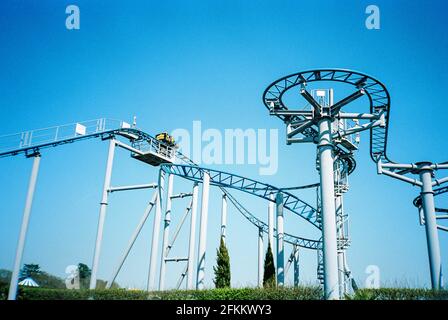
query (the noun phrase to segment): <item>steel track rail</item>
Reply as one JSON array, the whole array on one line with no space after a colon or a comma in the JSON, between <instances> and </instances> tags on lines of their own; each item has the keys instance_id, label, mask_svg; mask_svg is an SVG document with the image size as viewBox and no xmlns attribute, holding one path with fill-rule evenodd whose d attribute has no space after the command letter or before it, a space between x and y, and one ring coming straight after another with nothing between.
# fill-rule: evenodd
<instances>
[{"instance_id":1,"label":"steel track rail","mask_svg":"<svg viewBox=\"0 0 448 320\"><path fill-rule=\"evenodd\" d=\"M394 162L388 159L387 150L388 127L390 115L390 96L384 84L372 77L362 73L355 71L343 69L315 69L292 74L281 78L271 83L263 93L263 102L266 108L270 109L270 104L273 100L277 102L280 110L289 110L283 100L284 93L289 90L299 85L319 81L330 81L344 83L352 85L358 89L363 88L370 102L370 114L379 109L385 112L385 127L375 127L370 130L370 154L373 161ZM288 121L287 116L277 115L282 121Z\"/></svg>"},{"instance_id":2,"label":"steel track rail","mask_svg":"<svg viewBox=\"0 0 448 320\"><path fill-rule=\"evenodd\" d=\"M162 164L160 169L168 173L173 174L195 182L202 182L204 171L207 171L210 175L210 183L218 187L234 189L254 195L268 201L272 201L269 195L280 193L283 195L284 202L283 203L285 208L307 221L320 230L321 226L318 220L317 210L307 203L296 196L288 192L271 185L255 180L226 172L217 170L199 167L191 165Z\"/></svg>"}]
</instances>

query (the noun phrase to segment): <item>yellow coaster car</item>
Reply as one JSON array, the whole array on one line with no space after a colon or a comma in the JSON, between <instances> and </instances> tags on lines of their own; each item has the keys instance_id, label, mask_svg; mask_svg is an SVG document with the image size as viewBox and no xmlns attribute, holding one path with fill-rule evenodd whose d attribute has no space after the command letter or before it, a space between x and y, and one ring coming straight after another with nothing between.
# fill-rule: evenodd
<instances>
[{"instance_id":1,"label":"yellow coaster car","mask_svg":"<svg viewBox=\"0 0 448 320\"><path fill-rule=\"evenodd\" d=\"M175 142L174 138L167 133L165 132L161 132L163 133L160 133L155 136L156 140L160 141L166 144L166 145L174 147L175 146Z\"/></svg>"}]
</instances>

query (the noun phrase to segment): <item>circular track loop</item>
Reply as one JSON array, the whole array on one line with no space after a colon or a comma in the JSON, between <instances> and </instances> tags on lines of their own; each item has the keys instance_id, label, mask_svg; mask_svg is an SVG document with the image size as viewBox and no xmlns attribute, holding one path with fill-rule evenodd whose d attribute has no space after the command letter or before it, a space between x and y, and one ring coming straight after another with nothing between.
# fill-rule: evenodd
<instances>
[{"instance_id":1,"label":"circular track loop","mask_svg":"<svg viewBox=\"0 0 448 320\"><path fill-rule=\"evenodd\" d=\"M281 78L270 84L263 94L263 102L267 109L271 109L270 105L273 101L280 110L289 110L282 98L286 91L296 86L308 83L320 81L331 81L344 83L352 85L358 89L364 89L370 101L370 113L380 110L385 111L385 119L386 125L383 127L375 127L370 130L370 154L373 161L393 162L387 156L386 151L387 145L388 125L390 114L390 96L385 86L380 82L374 78L365 74L355 71L343 69L317 69L300 72ZM286 116L278 115L278 117L284 121L288 120Z\"/></svg>"}]
</instances>

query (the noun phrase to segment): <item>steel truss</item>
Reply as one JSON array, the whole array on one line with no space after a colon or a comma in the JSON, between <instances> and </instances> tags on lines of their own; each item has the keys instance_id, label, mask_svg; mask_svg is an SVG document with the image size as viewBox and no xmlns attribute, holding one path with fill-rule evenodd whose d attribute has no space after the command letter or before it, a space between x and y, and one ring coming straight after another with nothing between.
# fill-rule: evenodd
<instances>
[{"instance_id":1,"label":"steel truss","mask_svg":"<svg viewBox=\"0 0 448 320\"><path fill-rule=\"evenodd\" d=\"M370 102L370 114L377 114L381 111L384 115L384 125L370 128L370 148L370 153L373 160L381 159L385 162L390 162L386 152L388 132L388 126L390 115L390 96L384 84L372 77L356 71L341 69L318 69L300 72L286 76L275 81L269 85L263 94L263 102L267 109L271 111L274 105L277 111L273 114L285 122L304 119L304 113L291 114L283 99L285 92L295 87L318 81L331 81L345 83L354 86L357 91L352 95L340 101L335 107L335 116L340 118L352 115L339 112L343 106L358 98L359 94L367 96ZM369 115L357 114L358 119L369 118ZM317 134L316 130L311 130L307 134L313 136Z\"/></svg>"},{"instance_id":2,"label":"steel truss","mask_svg":"<svg viewBox=\"0 0 448 320\"><path fill-rule=\"evenodd\" d=\"M193 288L193 265L195 241L195 231L198 190L198 182L203 183L204 173L199 177L196 173L189 178L195 182L191 193L172 194L172 174L167 170L168 166L162 166L163 170L159 170L159 179L157 183L122 186L111 186L112 168L116 146L131 152L131 156L138 159L149 152L156 154L163 150L164 159L160 163L177 161L188 164L183 166L191 171L202 172L201 168L175 149L171 149L148 134L121 121L102 119L90 121L26 132L19 134L0 137L0 157L23 155L34 158L34 162L19 241L14 270L9 293L9 299L15 299L17 287L17 279L20 268L32 202L42 150L89 139L97 138L109 141L109 147L102 195L90 286L91 290L96 287L96 282L109 194L117 192L146 189L155 189L139 223L134 231L107 284L107 288L111 287L121 269L133 246L154 207L156 208L153 229L147 289L155 289L155 278L158 256L159 230L163 215L165 225L163 234L159 284L159 289L163 289L166 263L173 262L187 261L187 264L178 282L177 287L181 286L182 281L187 277L187 288ZM281 237L280 244L283 252L283 242L293 245L295 278L295 284L298 283L298 247L317 250L321 245L321 240L312 240L277 231L272 224L267 225L247 211L224 187L241 190L272 202L271 194L281 194L285 200L280 204L319 228L316 209L288 192L281 189L246 178L222 172L213 171L210 180L212 185L216 185L216 180L220 180L223 193L248 220L258 228L259 232L271 235L275 229L277 239ZM169 253L189 213L191 216L190 229L190 240L188 257L169 257ZM171 200L192 197L191 201L184 214L170 242L169 235ZM204 215L208 210L202 202L200 232L198 265L197 288L203 288L200 284L204 280L205 247L206 239ZM168 192L165 211L162 206L166 173L168 173ZM300 189L317 187L310 185L284 189ZM121 137L130 142L130 145L121 141L116 138ZM223 219L223 233L225 237L225 223ZM279 261L278 269L284 265ZM208 187L202 190L208 193ZM259 282L261 269L259 268ZM172 167L180 168L180 165Z\"/></svg>"},{"instance_id":3,"label":"steel truss","mask_svg":"<svg viewBox=\"0 0 448 320\"><path fill-rule=\"evenodd\" d=\"M210 183L215 186L239 190L259 197L268 201L273 201L270 197L271 194L282 194L284 207L312 224L317 228L322 229L318 221L317 210L313 207L293 194L268 184L248 178L233 174L221 171L205 168L189 165L177 165L163 164L160 169L168 173L183 177L189 180L197 182L201 182L205 172L210 173Z\"/></svg>"},{"instance_id":4,"label":"steel truss","mask_svg":"<svg viewBox=\"0 0 448 320\"><path fill-rule=\"evenodd\" d=\"M351 138L366 130L370 130L371 140L371 159L388 159L386 153L388 120L390 101L389 95L384 85L372 77L355 71L336 69L319 69L296 73L282 78L272 83L263 93L263 102L270 114L280 118L286 125L286 144L299 143L317 143L317 168L320 174L320 200L318 205L322 218L322 255L318 254L318 275L323 277L325 295L325 299L338 299L344 295L348 274L345 261L345 250L348 246L349 242L346 225L348 216L343 213L342 196L348 189L347 176L355 169L353 154L359 142L359 137ZM354 86L356 91L336 103L333 100L333 89L318 89L311 93L306 89L309 83L322 81L329 82L339 82ZM283 99L284 94L289 90L300 85L300 95L308 102L308 106L297 109L287 106ZM369 100L370 112L352 113L343 112L342 108L363 96L367 96ZM348 119L355 124L350 127L347 123ZM346 243L341 249L341 241Z\"/></svg>"},{"instance_id":5,"label":"steel truss","mask_svg":"<svg viewBox=\"0 0 448 320\"><path fill-rule=\"evenodd\" d=\"M419 210L420 223L425 225L431 281L431 285L434 290L438 290L443 287L442 268L439 239L437 229L448 231L448 228L437 224L437 218L447 218L444 216L436 216L435 212L445 212L444 209L436 208L434 202L434 196L444 193L448 191L447 187L436 189L433 188L448 182L448 177L438 179L434 179L436 171L448 169L448 163L435 164L428 162L421 162L409 164L382 163L380 159L377 163L377 173L386 175L420 188L420 196L414 199L414 204Z\"/></svg>"}]
</instances>

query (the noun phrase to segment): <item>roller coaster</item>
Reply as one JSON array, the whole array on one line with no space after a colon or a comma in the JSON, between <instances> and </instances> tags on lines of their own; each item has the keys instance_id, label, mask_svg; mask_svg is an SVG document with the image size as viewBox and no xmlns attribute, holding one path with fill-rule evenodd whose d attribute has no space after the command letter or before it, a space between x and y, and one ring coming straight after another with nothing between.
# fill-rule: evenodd
<instances>
[{"instance_id":1,"label":"roller coaster","mask_svg":"<svg viewBox=\"0 0 448 320\"><path fill-rule=\"evenodd\" d=\"M286 273L294 266L294 285L299 285L299 249L315 250L317 258L317 278L324 288L324 299L340 299L351 291L352 275L348 266L346 252L351 242L348 230L349 215L344 211L344 194L348 192L348 177L356 168L355 153L360 142L359 132L370 130L370 155L377 167L377 172L420 187L422 192L413 202L419 211L420 222L426 229L432 288L442 288L440 252L437 230L448 231L447 227L437 224L435 219L447 219L446 215L436 216L435 212L447 213L447 209L434 207L434 196L447 192L448 188L432 188L447 182L448 178L433 179L435 171L448 169L448 162L437 164L429 162L402 164L391 161L386 152L390 111L390 96L385 86L374 78L359 72L340 69L318 69L291 74L274 82L263 92L263 102L270 115L277 117L286 125L286 144L311 143L316 144L316 168L320 176L319 183L291 188L281 188L246 177L198 165L179 151L173 143L168 144L137 128L135 121L132 125L120 120L100 119L29 131L0 137L0 157L23 155L33 159L33 163L8 297L11 301L16 298L19 274L42 152L46 149L90 139L108 141L109 145L90 282L91 290L96 287L107 207L111 193L144 189L155 189L139 222L107 283L107 288L111 287L153 210L154 214L147 290L164 290L167 262L185 263L176 286L181 289L183 282L187 289L203 289L206 272L206 254L209 196L210 186L215 187L221 192L221 238L226 239L228 200L243 217L258 230L258 286L263 284L264 233L270 246L276 249L276 278L278 286L284 286ZM116 147L126 150L131 157L158 169L158 179L155 183L124 186L110 186ZM284 232L284 210L314 226L322 236L314 239ZM235 190L263 200L267 205L268 218L266 223L248 210L234 195ZM171 257L170 252L189 216L190 220L188 252L183 257ZM190 199L177 227L171 237L172 201L184 198ZM363 97L367 97L366 109L356 113L342 112L342 108ZM354 92L335 103L333 84L355 88ZM177 194L173 193L174 177L192 183L192 190ZM298 197L292 190L300 191L304 189L315 190L317 203L311 204ZM299 96L304 102L298 106L290 104L285 97L299 87ZM293 247L285 267L285 244ZM198 213L200 213L199 233L196 230ZM199 203L199 185L203 194ZM322 85L309 91L308 86ZM157 253L161 241L162 253ZM195 258L197 240L198 254ZM417 175L417 179L408 176Z\"/></svg>"}]
</instances>

